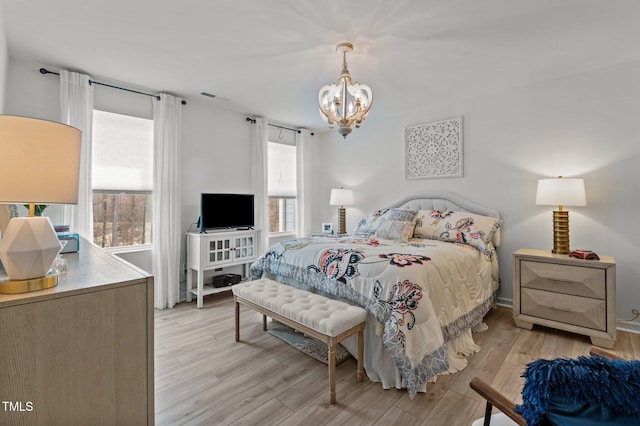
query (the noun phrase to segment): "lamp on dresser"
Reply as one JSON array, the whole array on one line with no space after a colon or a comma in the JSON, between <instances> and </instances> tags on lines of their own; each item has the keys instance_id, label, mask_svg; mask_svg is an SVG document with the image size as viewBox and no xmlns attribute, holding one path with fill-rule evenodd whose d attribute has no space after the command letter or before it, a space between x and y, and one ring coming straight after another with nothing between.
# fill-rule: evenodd
<instances>
[{"instance_id":1,"label":"lamp on dresser","mask_svg":"<svg viewBox=\"0 0 640 426\"><path fill-rule=\"evenodd\" d=\"M0 203L24 203L29 205L29 216L12 218L9 222L0 242L0 257L9 279L0 281L0 293L19 293L42 290L58 284L57 273L49 273L49 269L62 247L49 218L34 216L34 203L49 204L77 204L81 143L81 133L78 129L56 122L26 117L0 115Z\"/></svg>"},{"instance_id":2,"label":"lamp on dresser","mask_svg":"<svg viewBox=\"0 0 640 426\"><path fill-rule=\"evenodd\" d=\"M353 204L353 191L349 189L339 188L340 189L335 188L331 190L330 201L330 205L340 206L338 210L339 225L338 230L338 234L346 234L346 211L344 206L348 206Z\"/></svg>"},{"instance_id":3,"label":"lamp on dresser","mask_svg":"<svg viewBox=\"0 0 640 426\"><path fill-rule=\"evenodd\" d=\"M569 212L563 209L563 206L586 206L586 201L585 188L583 179L575 178L564 178L560 175L558 178L540 179L537 186L536 205L555 205L559 208L553 212L553 238L554 244L552 253L561 254L570 254L569 233Z\"/></svg>"}]
</instances>

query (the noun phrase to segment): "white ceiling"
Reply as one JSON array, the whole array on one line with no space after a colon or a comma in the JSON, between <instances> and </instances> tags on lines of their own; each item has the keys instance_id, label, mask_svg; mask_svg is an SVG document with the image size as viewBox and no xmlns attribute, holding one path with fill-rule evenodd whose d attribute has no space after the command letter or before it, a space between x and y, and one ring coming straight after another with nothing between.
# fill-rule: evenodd
<instances>
[{"instance_id":1,"label":"white ceiling","mask_svg":"<svg viewBox=\"0 0 640 426\"><path fill-rule=\"evenodd\" d=\"M640 59L640 0L221 0L1 0L10 57L85 72L97 79L103 78L145 88L173 93L190 101L209 103L296 126L325 130L316 105L318 88L337 79L342 59L335 49L337 42L352 41L356 50L347 57L353 79L372 86L375 98L369 118L395 115L422 105L454 101ZM202 90L229 100L203 98Z\"/></svg>"}]
</instances>

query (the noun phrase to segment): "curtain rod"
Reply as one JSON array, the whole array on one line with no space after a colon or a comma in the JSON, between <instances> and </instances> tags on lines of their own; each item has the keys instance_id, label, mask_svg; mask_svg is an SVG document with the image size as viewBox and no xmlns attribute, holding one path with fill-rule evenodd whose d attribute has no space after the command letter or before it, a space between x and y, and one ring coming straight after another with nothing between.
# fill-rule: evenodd
<instances>
[{"instance_id":1,"label":"curtain rod","mask_svg":"<svg viewBox=\"0 0 640 426\"><path fill-rule=\"evenodd\" d=\"M295 129L282 126L269 123L268 124L268 125L274 127L282 129L287 130L293 131L299 134L301 133L301 130L299 129ZM246 121L253 123L251 124L256 124L256 120L249 117L248 118L247 116ZM312 136L315 134L312 132L310 132L310 135Z\"/></svg>"},{"instance_id":2,"label":"curtain rod","mask_svg":"<svg viewBox=\"0 0 640 426\"><path fill-rule=\"evenodd\" d=\"M89 84L95 84L107 87L125 91L138 94L154 97L158 100L160 100L160 96L158 95L151 94L134 90L105 83L100 82L93 80L89 80ZM60 75L58 72L50 71L45 68L40 68L40 73L44 75L49 74ZM187 103L184 99L181 102L182 105L186 105Z\"/></svg>"}]
</instances>

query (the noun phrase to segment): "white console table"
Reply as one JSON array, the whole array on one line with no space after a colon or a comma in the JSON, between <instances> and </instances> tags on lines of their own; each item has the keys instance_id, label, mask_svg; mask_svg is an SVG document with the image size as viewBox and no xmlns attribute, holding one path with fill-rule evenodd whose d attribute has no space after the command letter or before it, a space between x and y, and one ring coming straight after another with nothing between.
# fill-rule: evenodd
<instances>
[{"instance_id":1,"label":"white console table","mask_svg":"<svg viewBox=\"0 0 640 426\"><path fill-rule=\"evenodd\" d=\"M248 277L250 264L256 259L259 251L258 230L210 230L205 233L189 232L187 236L187 281L186 294L187 302L191 302L194 294L197 298L197 308L201 308L203 304L203 296L211 294L230 290L231 286L216 288L204 288L204 272L220 268L237 265L243 265L243 277ZM195 288L193 281L193 272L197 275Z\"/></svg>"}]
</instances>

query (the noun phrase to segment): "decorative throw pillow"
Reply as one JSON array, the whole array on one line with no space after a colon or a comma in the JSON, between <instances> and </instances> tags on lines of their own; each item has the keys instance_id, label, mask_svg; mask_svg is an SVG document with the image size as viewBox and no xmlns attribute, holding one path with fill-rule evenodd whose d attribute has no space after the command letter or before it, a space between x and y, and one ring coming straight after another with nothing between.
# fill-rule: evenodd
<instances>
[{"instance_id":1,"label":"decorative throw pillow","mask_svg":"<svg viewBox=\"0 0 640 426\"><path fill-rule=\"evenodd\" d=\"M484 254L491 255L492 252L490 243L494 234L502 222L500 219L467 212L446 210L447 211L437 210L420 210L417 215L416 220L416 225L414 231L414 237L419 238L435 239L443 241L462 243L472 246Z\"/></svg>"},{"instance_id":2,"label":"decorative throw pillow","mask_svg":"<svg viewBox=\"0 0 640 426\"><path fill-rule=\"evenodd\" d=\"M377 210L367 215L359 222L354 231L357 234L368 234L372 235L376 233L382 224L386 221L393 221L414 222L418 211L411 209L402 209L392 208L390 209L385 209Z\"/></svg>"},{"instance_id":3,"label":"decorative throw pillow","mask_svg":"<svg viewBox=\"0 0 640 426\"><path fill-rule=\"evenodd\" d=\"M611 360L598 357L580 357L576 359L559 358L550 360L542 359L529 363L522 375L525 381L522 393L523 404L516 407L516 411L522 415L528 425L610 425L623 426L640 424L640 361Z\"/></svg>"},{"instance_id":4,"label":"decorative throw pillow","mask_svg":"<svg viewBox=\"0 0 640 426\"><path fill-rule=\"evenodd\" d=\"M415 224L415 220L408 221L394 220L390 220L382 218L379 226L375 234L377 237L407 242L414 232Z\"/></svg>"}]
</instances>

